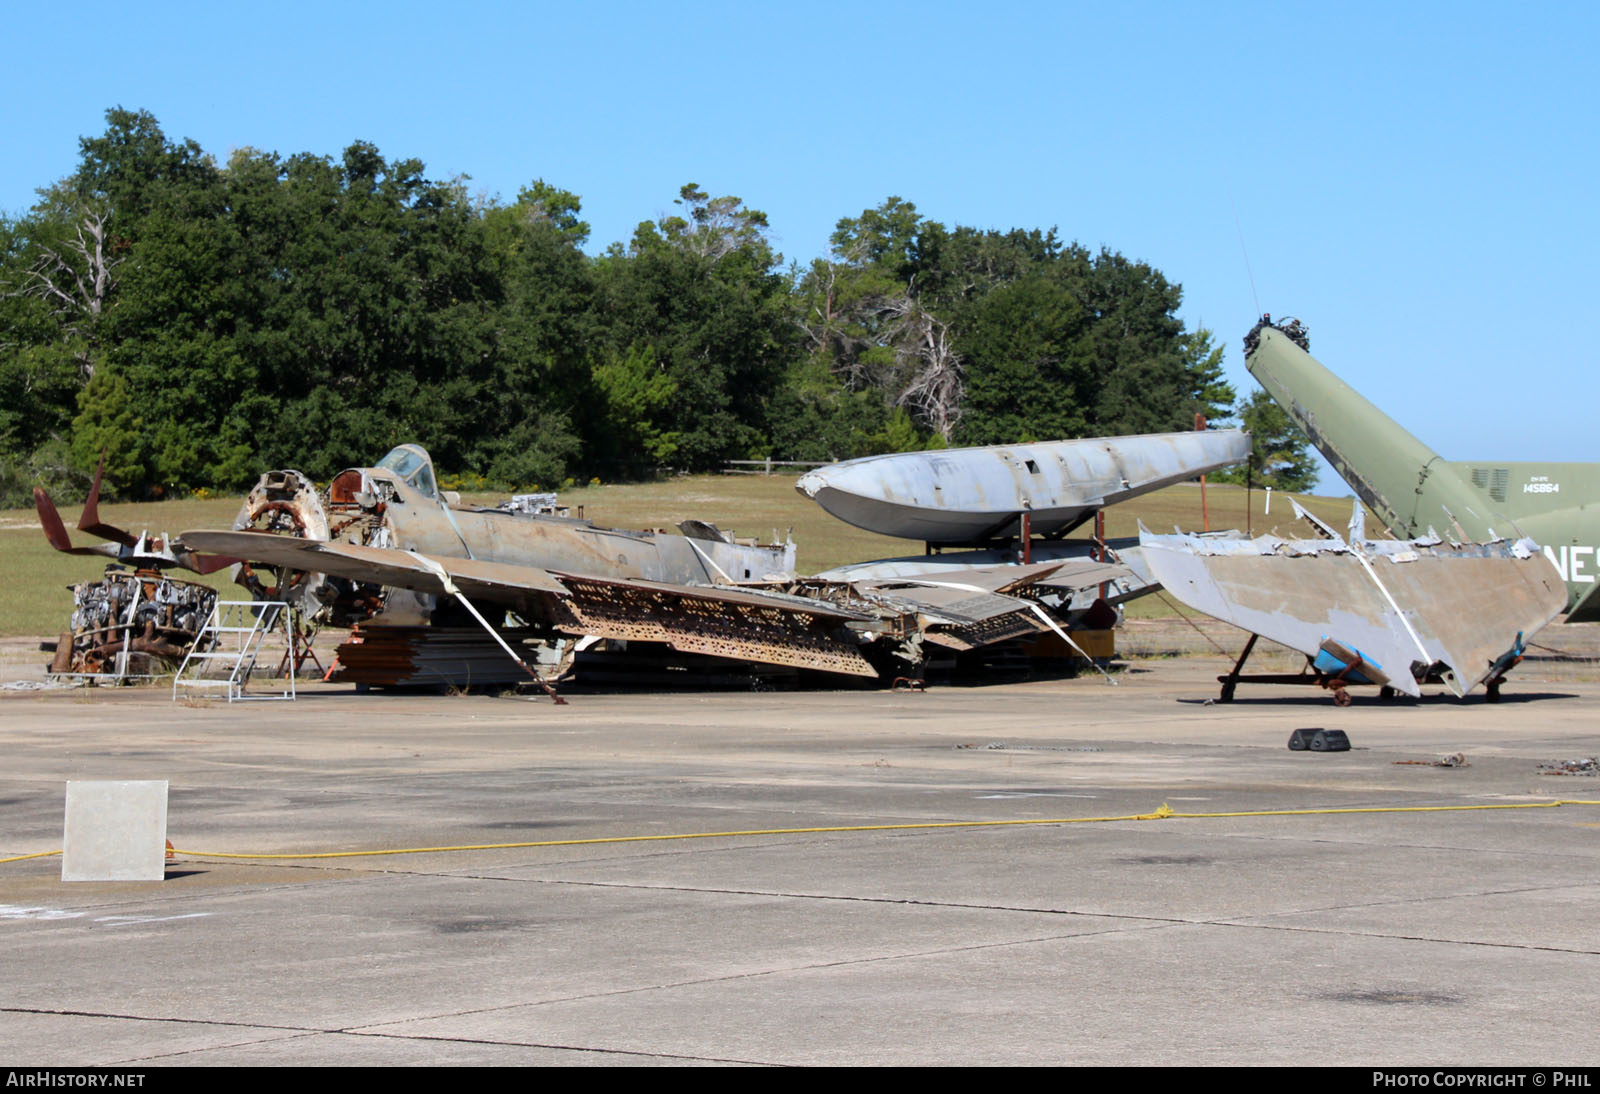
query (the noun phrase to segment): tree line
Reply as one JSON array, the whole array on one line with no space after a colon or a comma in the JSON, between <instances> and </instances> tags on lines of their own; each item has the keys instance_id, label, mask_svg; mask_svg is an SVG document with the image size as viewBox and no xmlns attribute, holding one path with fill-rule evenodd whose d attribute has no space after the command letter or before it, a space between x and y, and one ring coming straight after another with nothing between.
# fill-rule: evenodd
<instances>
[{"instance_id":1,"label":"tree line","mask_svg":"<svg viewBox=\"0 0 1600 1094\"><path fill-rule=\"evenodd\" d=\"M321 479L408 440L427 445L443 471L471 472L496 486L556 486L571 478L637 478L665 469L708 470L732 458L830 459L912 449L1187 429L1197 412L1226 421L1235 403L1213 335L1177 320L1181 288L1147 264L1061 240L1053 229L988 230L930 221L899 196L839 221L827 257L788 266L771 245L767 217L738 198L683 186L673 215L641 223L631 238L590 255L579 196L540 179L509 200L474 197L462 179L431 180L417 159L389 159L363 141L336 157L239 149L222 164L191 140L171 140L150 113L110 109L104 134L80 139L80 164L25 213L0 220L0 506L20 504L35 481L70 496L105 452L108 484L128 498L240 489L267 467L294 467Z\"/></svg>"}]
</instances>

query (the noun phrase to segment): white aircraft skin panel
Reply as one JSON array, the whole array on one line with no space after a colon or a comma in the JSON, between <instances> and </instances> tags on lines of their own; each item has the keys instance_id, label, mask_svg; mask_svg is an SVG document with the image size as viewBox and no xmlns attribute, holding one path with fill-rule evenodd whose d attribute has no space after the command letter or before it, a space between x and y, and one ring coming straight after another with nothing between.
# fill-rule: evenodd
<instances>
[{"instance_id":1,"label":"white aircraft skin panel","mask_svg":"<svg viewBox=\"0 0 1600 1094\"><path fill-rule=\"evenodd\" d=\"M796 488L843 521L883 534L935 543L965 543L1006 532L1005 525L1028 512L1034 533L1046 534L1072 525L1103 506L1243 460L1249 452L1248 435L1232 430L1093 439L897 454L865 458L820 468L801 477Z\"/></svg>"},{"instance_id":2,"label":"white aircraft skin panel","mask_svg":"<svg viewBox=\"0 0 1600 1094\"><path fill-rule=\"evenodd\" d=\"M1565 590L1553 565L1530 541L1449 547L1433 541L1361 541L1354 548L1334 540L1290 541L1267 535L1256 539L1152 534L1142 530L1141 539L1151 572L1177 599L1205 613L1314 657L1325 638L1359 651L1390 676L1390 685L1412 696L1420 693L1410 665L1445 664L1445 685L1459 697L1489 677L1493 665L1515 646L1519 633L1525 640L1554 619L1564 606Z\"/></svg>"}]
</instances>

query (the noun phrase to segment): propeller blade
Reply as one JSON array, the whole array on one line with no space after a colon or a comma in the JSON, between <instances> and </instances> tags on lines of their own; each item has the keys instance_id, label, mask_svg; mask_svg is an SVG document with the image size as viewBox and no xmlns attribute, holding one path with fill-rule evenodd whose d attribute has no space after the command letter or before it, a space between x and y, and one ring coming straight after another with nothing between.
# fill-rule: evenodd
<instances>
[{"instance_id":1,"label":"propeller blade","mask_svg":"<svg viewBox=\"0 0 1600 1094\"><path fill-rule=\"evenodd\" d=\"M58 511L49 497L41 486L33 486L33 494L40 523L50 545L58 551L69 552L73 550L70 538Z\"/></svg>"},{"instance_id":2,"label":"propeller blade","mask_svg":"<svg viewBox=\"0 0 1600 1094\"><path fill-rule=\"evenodd\" d=\"M100 522L98 509L105 459L105 454L103 450L94 478L91 490L85 504L77 526L81 530L104 539L130 547L136 546L138 538L123 529Z\"/></svg>"}]
</instances>

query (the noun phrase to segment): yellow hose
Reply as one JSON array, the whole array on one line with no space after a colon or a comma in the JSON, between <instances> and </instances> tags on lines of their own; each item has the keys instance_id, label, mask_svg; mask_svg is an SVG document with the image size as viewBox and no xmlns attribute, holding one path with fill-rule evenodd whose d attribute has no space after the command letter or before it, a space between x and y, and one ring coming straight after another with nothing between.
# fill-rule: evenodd
<instances>
[{"instance_id":1,"label":"yellow hose","mask_svg":"<svg viewBox=\"0 0 1600 1094\"><path fill-rule=\"evenodd\" d=\"M1545 802L1436 806L1394 806L1266 810L1194 813L1173 811L1165 802L1155 812L1114 816L976 821L959 821L783 828L671 834L637 835L471 845L422 847L336 852L284 853L235 853L177 848L173 853L190 857L247 860L297 860L347 858L507 849L519 849L700 839L806 834L1080 824L1175 819L1205 819L1352 814L1423 813L1499 810L1547 809L1571 805L1600 805L1600 800L1560 799ZM0 865L24 860L62 854L57 850L0 859Z\"/></svg>"}]
</instances>

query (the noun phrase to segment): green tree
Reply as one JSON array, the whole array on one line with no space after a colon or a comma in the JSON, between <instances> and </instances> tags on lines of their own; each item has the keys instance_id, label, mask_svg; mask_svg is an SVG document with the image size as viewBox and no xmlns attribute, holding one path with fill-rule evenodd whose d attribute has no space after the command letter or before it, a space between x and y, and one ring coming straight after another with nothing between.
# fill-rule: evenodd
<instances>
[{"instance_id":1,"label":"green tree","mask_svg":"<svg viewBox=\"0 0 1600 1094\"><path fill-rule=\"evenodd\" d=\"M0 387L7 395L0 403L0 508L31 503L31 485L42 481L53 494L80 497L88 478L75 472L69 453L71 422L77 410L77 399L94 359L90 352L94 318L75 306L73 296L66 303L40 290L39 265L50 261L41 253L39 238L44 229L36 218L0 219L0 325Z\"/></svg>"},{"instance_id":2,"label":"green tree","mask_svg":"<svg viewBox=\"0 0 1600 1094\"><path fill-rule=\"evenodd\" d=\"M82 476L105 447L116 485L136 495L245 485L262 466L295 466L320 478L405 440L427 444L442 468L477 472L507 484L553 483L571 473L640 474L664 463L702 470L734 456L845 457L925 445L1187 428L1196 409L1217 418L1231 399L1209 331L1185 329L1176 316L1181 289L1146 264L1060 241L1054 229L986 230L931 221L900 196L838 221L828 258L783 272L765 213L691 183L678 191L677 208L591 259L579 196L538 178L509 202L469 198L464 179L430 180L416 159L390 159L363 141L334 156L238 150L221 167L193 141L170 139L148 112L108 110L104 133L80 141L80 164L25 216L0 222L0 379L9 395L0 412L0 491L29 475Z\"/></svg>"},{"instance_id":3,"label":"green tree","mask_svg":"<svg viewBox=\"0 0 1600 1094\"><path fill-rule=\"evenodd\" d=\"M1091 430L1099 379L1085 334L1088 318L1071 291L1047 278L1033 276L994 289L968 310L968 320L959 343L966 363L968 382L960 432L962 444L992 444L1084 436Z\"/></svg>"},{"instance_id":4,"label":"green tree","mask_svg":"<svg viewBox=\"0 0 1600 1094\"><path fill-rule=\"evenodd\" d=\"M630 354L648 354L671 385L671 396L649 425L659 435L676 434L675 465L705 470L726 459L757 453L766 447L771 401L796 354L800 336L786 279L777 271L781 258L767 243L767 217L734 197L713 197L692 183L679 192L685 214L640 224L628 249L614 244L598 262L595 308L601 319L609 362L624 362Z\"/></svg>"},{"instance_id":5,"label":"green tree","mask_svg":"<svg viewBox=\"0 0 1600 1094\"><path fill-rule=\"evenodd\" d=\"M1252 484L1292 492L1305 492L1315 485L1317 477L1315 458L1311 453L1309 438L1263 389L1251 393L1240 410L1241 425L1252 436L1252 451L1248 473ZM1240 465L1210 474L1211 481L1245 484L1247 467Z\"/></svg>"},{"instance_id":6,"label":"green tree","mask_svg":"<svg viewBox=\"0 0 1600 1094\"><path fill-rule=\"evenodd\" d=\"M840 261L857 268L877 268L901 284L911 280L918 269L921 236L928 223L917 213L915 204L896 196L891 196L877 207L863 211L857 218L840 218L830 239L833 254Z\"/></svg>"},{"instance_id":7,"label":"green tree","mask_svg":"<svg viewBox=\"0 0 1600 1094\"><path fill-rule=\"evenodd\" d=\"M615 442L622 452L642 456L645 466L670 466L677 453L679 435L676 430L665 428L667 413L678 388L675 382L647 350L631 348L619 359L607 359L594 366L593 376L606 404L605 420Z\"/></svg>"},{"instance_id":8,"label":"green tree","mask_svg":"<svg viewBox=\"0 0 1600 1094\"><path fill-rule=\"evenodd\" d=\"M874 444L888 422L889 412L877 390L851 390L831 372L825 359L815 354L796 358L769 406L769 454L779 458L822 461L853 458L885 451Z\"/></svg>"},{"instance_id":9,"label":"green tree","mask_svg":"<svg viewBox=\"0 0 1600 1094\"><path fill-rule=\"evenodd\" d=\"M876 208L839 221L829 261L816 263L799 287L805 310L804 326L812 354L825 362L848 391L876 387L886 406L908 409L919 427L962 444L989 444L1024 439L1189 429L1196 411L1219 417L1231 408L1233 393L1221 376L1221 353L1206 330L1187 331L1176 315L1182 291L1150 266L1104 248L1096 255L1076 243L1064 245L1054 230L950 228L919 216L913 203L894 196Z\"/></svg>"},{"instance_id":10,"label":"green tree","mask_svg":"<svg viewBox=\"0 0 1600 1094\"><path fill-rule=\"evenodd\" d=\"M1234 414L1237 395L1232 385L1225 380L1223 369L1223 347L1216 341L1214 332L1204 327L1199 327L1195 331L1186 333L1183 342L1183 360L1187 386L1196 411L1205 415L1207 421L1228 419Z\"/></svg>"},{"instance_id":11,"label":"green tree","mask_svg":"<svg viewBox=\"0 0 1600 1094\"><path fill-rule=\"evenodd\" d=\"M594 357L602 351L593 304L596 289L593 262L580 250L589 233L576 195L540 180L523 189L512 206L493 205L484 211L486 259L500 285L500 299L489 308L495 323L493 384L473 396L473 410L483 443L465 455L465 466L485 469L492 479L510 483L555 485L580 466L599 468L610 443L606 400L598 393L592 373Z\"/></svg>"}]
</instances>

